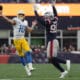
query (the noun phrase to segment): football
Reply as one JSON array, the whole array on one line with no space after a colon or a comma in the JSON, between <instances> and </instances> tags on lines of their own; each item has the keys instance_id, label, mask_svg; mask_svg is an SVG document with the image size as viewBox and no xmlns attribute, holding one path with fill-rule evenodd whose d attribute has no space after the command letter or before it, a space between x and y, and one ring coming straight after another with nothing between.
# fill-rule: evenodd
<instances>
[{"instance_id":1,"label":"football","mask_svg":"<svg viewBox=\"0 0 80 80\"><path fill-rule=\"evenodd\" d=\"M3 10L3 6L1 4L0 6L0 10Z\"/></svg>"}]
</instances>

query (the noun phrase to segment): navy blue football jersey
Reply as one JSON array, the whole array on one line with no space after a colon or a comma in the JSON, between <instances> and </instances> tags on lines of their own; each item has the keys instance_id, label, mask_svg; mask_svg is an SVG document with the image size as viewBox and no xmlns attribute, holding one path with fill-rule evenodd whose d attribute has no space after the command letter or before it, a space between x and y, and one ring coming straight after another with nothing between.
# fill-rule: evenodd
<instances>
[{"instance_id":1,"label":"navy blue football jersey","mask_svg":"<svg viewBox=\"0 0 80 80\"><path fill-rule=\"evenodd\" d=\"M45 20L45 25L46 31L47 41L52 41L50 40L56 39L57 33L57 20L52 20L50 22L46 21Z\"/></svg>"},{"instance_id":2,"label":"navy blue football jersey","mask_svg":"<svg viewBox=\"0 0 80 80\"><path fill-rule=\"evenodd\" d=\"M45 20L45 19L40 17L37 12L36 10L35 13L35 14L39 23L41 23L46 29L47 42L48 41L52 41L50 40L56 39L57 33L57 21L58 23L57 13L55 9L55 7L53 7L54 12L53 10L54 14L53 12L54 16L53 20Z\"/></svg>"}]
</instances>

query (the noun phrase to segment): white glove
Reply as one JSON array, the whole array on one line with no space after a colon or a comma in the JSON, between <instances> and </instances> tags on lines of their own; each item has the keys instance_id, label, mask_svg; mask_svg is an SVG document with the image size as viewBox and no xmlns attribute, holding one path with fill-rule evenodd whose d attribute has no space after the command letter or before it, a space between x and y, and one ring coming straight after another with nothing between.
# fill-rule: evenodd
<instances>
[{"instance_id":1,"label":"white glove","mask_svg":"<svg viewBox=\"0 0 80 80\"><path fill-rule=\"evenodd\" d=\"M33 8L34 6L34 11L37 11L38 9L38 8L37 4L34 4Z\"/></svg>"},{"instance_id":2,"label":"white glove","mask_svg":"<svg viewBox=\"0 0 80 80\"><path fill-rule=\"evenodd\" d=\"M56 0L53 0L52 5L53 7L56 3Z\"/></svg>"}]
</instances>

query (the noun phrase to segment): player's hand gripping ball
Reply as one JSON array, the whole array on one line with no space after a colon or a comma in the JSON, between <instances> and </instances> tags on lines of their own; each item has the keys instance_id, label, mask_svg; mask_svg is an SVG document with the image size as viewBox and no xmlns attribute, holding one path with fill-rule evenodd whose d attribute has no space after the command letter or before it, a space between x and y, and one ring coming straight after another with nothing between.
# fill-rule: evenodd
<instances>
[{"instance_id":1,"label":"player's hand gripping ball","mask_svg":"<svg viewBox=\"0 0 80 80\"><path fill-rule=\"evenodd\" d=\"M2 15L3 6L1 4L0 7L0 15Z\"/></svg>"}]
</instances>

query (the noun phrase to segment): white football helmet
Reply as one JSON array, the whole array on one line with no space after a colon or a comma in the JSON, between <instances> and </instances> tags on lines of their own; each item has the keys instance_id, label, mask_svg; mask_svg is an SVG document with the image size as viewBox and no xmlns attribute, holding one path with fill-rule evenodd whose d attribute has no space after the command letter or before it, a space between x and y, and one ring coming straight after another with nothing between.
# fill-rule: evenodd
<instances>
[{"instance_id":1,"label":"white football helmet","mask_svg":"<svg viewBox=\"0 0 80 80\"><path fill-rule=\"evenodd\" d=\"M22 10L19 10L17 14L24 14L26 13Z\"/></svg>"},{"instance_id":2,"label":"white football helmet","mask_svg":"<svg viewBox=\"0 0 80 80\"><path fill-rule=\"evenodd\" d=\"M18 18L21 20L24 20L25 16L25 14L23 10L19 10L21 11L18 11L17 16L18 14Z\"/></svg>"},{"instance_id":3,"label":"white football helmet","mask_svg":"<svg viewBox=\"0 0 80 80\"><path fill-rule=\"evenodd\" d=\"M48 12L44 13L44 18L47 19L48 18L52 20L53 18L54 20L54 14L51 12Z\"/></svg>"}]
</instances>

